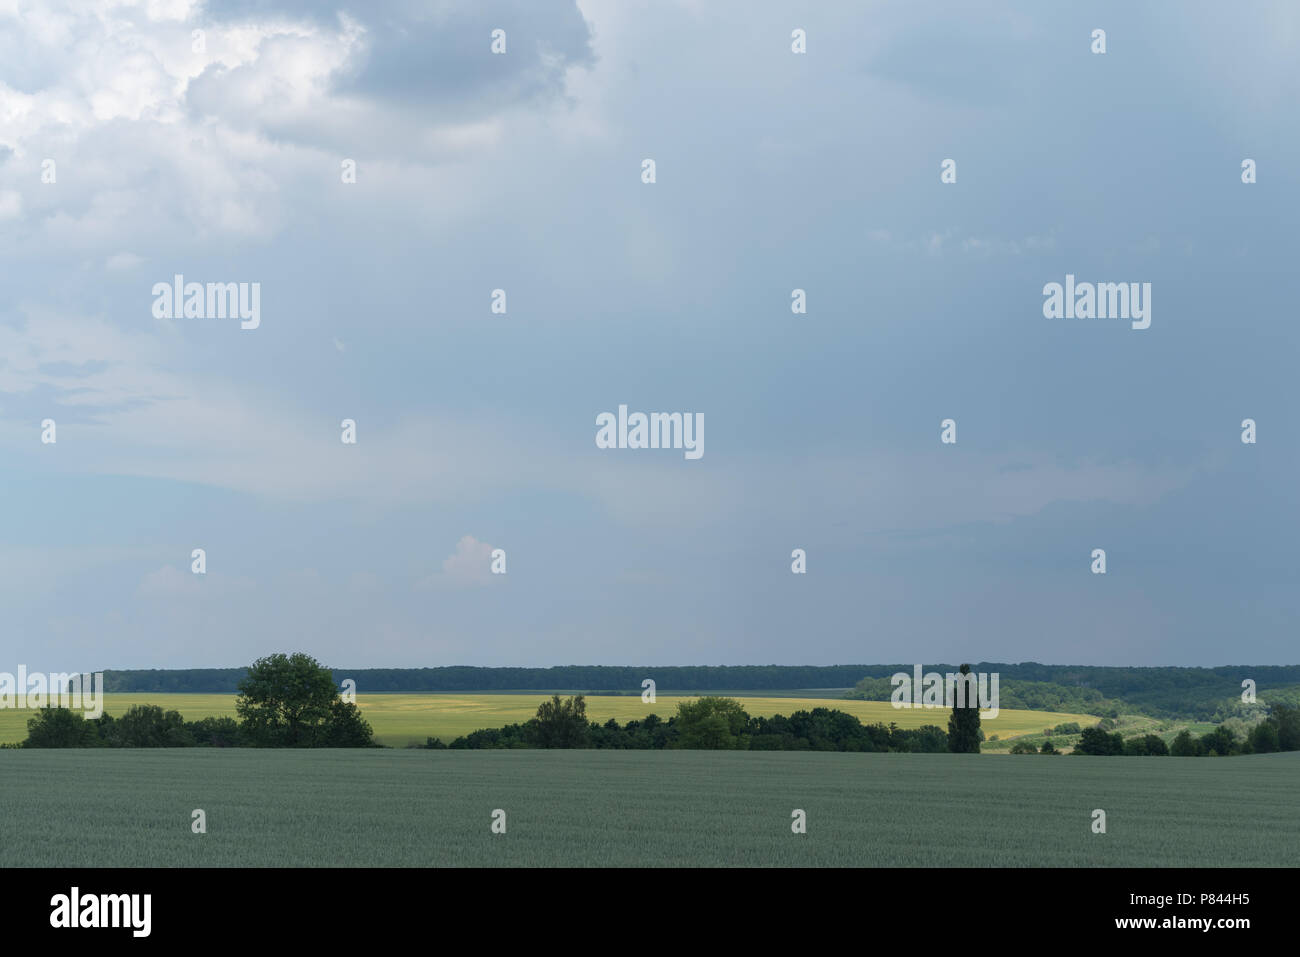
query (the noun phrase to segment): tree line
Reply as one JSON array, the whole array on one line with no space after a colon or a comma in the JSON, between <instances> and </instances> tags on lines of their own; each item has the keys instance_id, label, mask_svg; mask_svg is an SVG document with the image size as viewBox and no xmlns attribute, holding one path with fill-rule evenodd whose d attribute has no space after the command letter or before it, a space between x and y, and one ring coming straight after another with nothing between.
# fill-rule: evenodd
<instances>
[{"instance_id":1,"label":"tree line","mask_svg":"<svg viewBox=\"0 0 1300 957\"><path fill-rule=\"evenodd\" d=\"M1155 733L1125 739L1119 732L1110 733L1099 727L1085 728L1072 753L1111 756L1120 755L1194 757L1230 756L1243 754L1300 751L1300 708L1275 703L1265 718L1254 726L1235 732L1231 725L1223 724L1197 737L1185 728L1168 745Z\"/></svg>"},{"instance_id":2,"label":"tree line","mask_svg":"<svg viewBox=\"0 0 1300 957\"><path fill-rule=\"evenodd\" d=\"M1296 684L1298 668L1283 666L1205 669L1187 668L1077 668L1072 666L1006 665L980 663L976 670L999 673L999 706L1004 709L1037 710L1087 714L1113 718L1125 713L1203 721L1222 721L1232 716L1256 721L1275 703L1300 704L1300 684ZM894 688L889 673L864 677L845 695L848 699L889 701ZM1242 702L1242 679L1248 677L1257 682L1258 702ZM945 674L952 668L939 664L928 669ZM1021 677L1026 674L1047 675L1051 680Z\"/></svg>"},{"instance_id":3,"label":"tree line","mask_svg":"<svg viewBox=\"0 0 1300 957\"><path fill-rule=\"evenodd\" d=\"M889 677L896 672L912 673L913 663L895 664L815 666L752 665L730 666L562 666L547 668L487 668L455 666L429 668L332 670L334 686L349 677L366 693L534 691L639 694L642 680L652 677L660 693L855 688L848 695L888 701ZM1065 711L1111 716L1123 712L1214 721L1241 712L1239 705L1243 678L1255 681L1262 701L1300 701L1300 666L1228 666L1212 668L1154 667L1107 667L983 662L971 665L976 671L1000 674L1002 707ZM105 690L114 693L198 692L234 693L248 669L216 669L104 671ZM958 670L950 663L925 664L925 670L946 673Z\"/></svg>"},{"instance_id":4,"label":"tree line","mask_svg":"<svg viewBox=\"0 0 1300 957\"><path fill-rule=\"evenodd\" d=\"M929 753L949 751L956 740L964 749L979 750L978 710L961 709L975 718L968 734L952 734L935 725L906 729L880 723L865 725L853 714L822 707L769 717L750 716L739 701L725 697L705 697L678 703L676 714L665 720L655 713L620 724L615 718L601 723L587 719L585 695L566 698L556 695L540 706L534 719L496 729L481 729L455 739L448 745L433 737L426 740L425 748L480 749L568 748L657 750L662 749L839 751L844 752L896 752Z\"/></svg>"},{"instance_id":5,"label":"tree line","mask_svg":"<svg viewBox=\"0 0 1300 957\"><path fill-rule=\"evenodd\" d=\"M1134 711L1138 706L1127 706L1124 701L1106 697L1100 690L1091 687L1069 686L1052 682L1007 679L1005 673L999 672L999 708L1015 710L1034 710L1089 714L1101 717L1116 717L1121 713ZM895 689L890 677L867 677L858 681L852 690L845 694L845 698L858 700L889 701Z\"/></svg>"},{"instance_id":6,"label":"tree line","mask_svg":"<svg viewBox=\"0 0 1300 957\"><path fill-rule=\"evenodd\" d=\"M27 722L28 736L20 746L30 748L88 748L223 747L342 748L374 746L372 729L355 704L340 699L331 672L306 654L279 654L260 659L247 669L237 686L236 712L239 718L212 717L186 722L179 712L154 705L134 705L118 718L106 713L89 720L81 712L63 708L42 708Z\"/></svg>"},{"instance_id":7,"label":"tree line","mask_svg":"<svg viewBox=\"0 0 1300 957\"><path fill-rule=\"evenodd\" d=\"M983 738L978 708L953 708L946 732L935 724L909 730L881 723L866 725L847 712L822 707L769 717L751 717L737 700L727 697L704 697L677 703L677 714L665 720L654 714L621 725L613 718L603 724L587 720L584 694L564 699L554 694L529 721L496 729L482 729L451 741L450 748L538 748L812 750L827 751L978 752ZM333 672L302 653L261 658L246 670L236 685L238 719L211 717L188 722L177 711L137 704L120 717L104 714L91 720L69 709L45 708L29 719L25 747L375 747L372 730L355 704L338 696ZM1108 719L1082 732L1075 754L1209 756L1300 750L1300 707L1276 700L1251 726L1236 716L1196 739L1184 729L1169 746L1154 733L1125 739ZM1011 753L1059 754L1049 740L1040 748L1017 741ZM877 693L877 686L861 683L862 694ZM425 747L447 747L440 740L429 738ZM1063 733L1080 730L1063 724L1054 730ZM969 675L972 666L963 663L958 671Z\"/></svg>"},{"instance_id":8,"label":"tree line","mask_svg":"<svg viewBox=\"0 0 1300 957\"><path fill-rule=\"evenodd\" d=\"M542 668L448 666L428 668L359 669L333 669L335 684L350 677L367 693L404 692L582 691L641 695L642 680L652 677L662 691L786 690L812 688L848 689L869 670L867 665L818 666L569 666ZM106 693L153 693L168 692L233 693L247 669L111 670L103 671Z\"/></svg>"}]
</instances>

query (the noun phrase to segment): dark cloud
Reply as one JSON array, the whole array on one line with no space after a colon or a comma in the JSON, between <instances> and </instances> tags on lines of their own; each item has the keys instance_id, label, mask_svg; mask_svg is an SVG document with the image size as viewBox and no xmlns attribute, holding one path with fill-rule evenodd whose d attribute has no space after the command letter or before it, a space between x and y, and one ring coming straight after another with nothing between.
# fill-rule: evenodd
<instances>
[{"instance_id":1,"label":"dark cloud","mask_svg":"<svg viewBox=\"0 0 1300 957\"><path fill-rule=\"evenodd\" d=\"M208 16L217 23L232 23L248 17L287 16L337 28L341 13L366 27L367 50L357 69L336 78L335 92L361 95L396 104L427 104L437 107L443 117L453 119L562 93L565 69L593 63L590 28L573 0L498 0L494 2L421 3L411 2L350 3L334 7L296 0L272 4L259 0L223 0L208 4ZM507 54L490 53L491 33L497 28L507 31Z\"/></svg>"}]
</instances>

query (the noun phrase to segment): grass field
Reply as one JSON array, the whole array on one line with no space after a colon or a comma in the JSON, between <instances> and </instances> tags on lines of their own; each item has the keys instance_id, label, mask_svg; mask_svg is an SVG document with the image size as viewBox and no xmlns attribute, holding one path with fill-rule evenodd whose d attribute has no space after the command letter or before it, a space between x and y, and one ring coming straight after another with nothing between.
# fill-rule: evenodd
<instances>
[{"instance_id":1,"label":"grass field","mask_svg":"<svg viewBox=\"0 0 1300 957\"><path fill-rule=\"evenodd\" d=\"M178 749L166 750L0 751L0 863L11 866L690 866L694 865L987 866L1293 866L1300 857L1300 753L1213 759L1070 757L988 760L972 755L807 753L556 751L281 751ZM490 816L497 807L507 812L507 834L490 834ZM807 812L808 834L791 834L791 810ZM1093 808L1107 811L1107 834L1089 830ZM190 833L191 811L206 811L208 833Z\"/></svg>"},{"instance_id":2,"label":"grass field","mask_svg":"<svg viewBox=\"0 0 1300 957\"><path fill-rule=\"evenodd\" d=\"M495 728L532 718L546 694L401 694L357 695L357 701L380 743L394 747L424 742L427 737L441 737L446 744L454 738L482 728ZM768 716L817 707L836 708L855 715L865 723L895 723L905 729L932 723L946 729L949 712L942 709L894 709L889 703L851 700L768 697L740 697L749 715ZM233 694L147 694L106 694L104 711L119 716L133 704L154 704L179 711L187 720L235 714ZM1002 710L996 719L981 719L986 735L997 734L1003 740L1022 734L1040 733L1044 728L1071 721L1086 725L1098 722L1094 716L1050 712ZM678 701L687 699L660 695L654 705L643 704L638 696L587 697L588 718L603 723L613 717L621 723L655 713L665 719L675 714ZM0 742L19 742L26 737L26 722L31 712L14 709L0 709Z\"/></svg>"}]
</instances>

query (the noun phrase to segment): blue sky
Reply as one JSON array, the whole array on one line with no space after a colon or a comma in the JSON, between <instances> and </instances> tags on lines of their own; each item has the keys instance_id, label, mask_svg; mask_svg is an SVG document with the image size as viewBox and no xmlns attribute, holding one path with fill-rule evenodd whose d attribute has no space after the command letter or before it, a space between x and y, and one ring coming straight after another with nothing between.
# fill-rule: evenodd
<instances>
[{"instance_id":1,"label":"blue sky","mask_svg":"<svg viewBox=\"0 0 1300 957\"><path fill-rule=\"evenodd\" d=\"M1300 12L1291 3L1207 4L565 2L285 4L151 1L0 6L0 599L0 669L236 666L277 650L305 650L337 667L1002 660L1094 664L1294 663L1296 599L1295 211L1300 191ZM1044 319L1042 287L1070 273L1082 280L1152 283L1152 325ZM597 449L595 416L618 408L704 413L707 451L695 462L674 451ZM151 287L180 273L197 282L260 282L262 324L153 318ZM807 289L808 315L790 314L792 289ZM1090 574L1091 549L1107 549L1107 575ZM791 574L791 549L807 549L808 574ZM507 575L488 573L493 548L507 551ZM507 316L489 314L494 288L508 292ZM958 421L957 444L939 443L943 418ZM190 574L190 549L202 547L208 574ZM340 443L341 419L357 421L357 444ZM1245 417L1258 421L1258 444L1239 441ZM506 30L507 54L489 53L492 29ZM807 30L807 54L790 53L792 29ZM1107 30L1107 54L1089 52L1094 28ZM1241 183L1242 159L1257 161L1258 183ZM57 443L40 443L44 418L57 421ZM641 183L642 159L656 160L657 183ZM957 183L939 182L945 158L957 161ZM357 182L341 183L342 160L357 161Z\"/></svg>"}]
</instances>

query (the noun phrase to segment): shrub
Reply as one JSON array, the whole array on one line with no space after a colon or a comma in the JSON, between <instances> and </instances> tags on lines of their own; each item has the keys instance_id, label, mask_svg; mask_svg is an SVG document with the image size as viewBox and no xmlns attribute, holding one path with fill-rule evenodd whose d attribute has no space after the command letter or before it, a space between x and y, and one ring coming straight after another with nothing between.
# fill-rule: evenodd
<instances>
[{"instance_id":1,"label":"shrub","mask_svg":"<svg viewBox=\"0 0 1300 957\"><path fill-rule=\"evenodd\" d=\"M1116 755L1124 753L1125 745L1121 733L1108 734L1099 726L1084 729L1079 742L1075 745L1074 754L1097 755Z\"/></svg>"},{"instance_id":2,"label":"shrub","mask_svg":"<svg viewBox=\"0 0 1300 957\"><path fill-rule=\"evenodd\" d=\"M1277 727L1270 721L1265 721L1252 728L1248 740L1254 753L1271 753L1279 751L1279 737Z\"/></svg>"},{"instance_id":3,"label":"shrub","mask_svg":"<svg viewBox=\"0 0 1300 957\"><path fill-rule=\"evenodd\" d=\"M85 719L81 712L63 708L47 708L38 709L37 714L27 720L28 736L22 746L29 748L79 748L99 746L95 725Z\"/></svg>"},{"instance_id":4,"label":"shrub","mask_svg":"<svg viewBox=\"0 0 1300 957\"><path fill-rule=\"evenodd\" d=\"M1156 756L1169 756L1169 749L1164 740L1159 736L1155 734L1146 734L1144 738L1146 754Z\"/></svg>"}]
</instances>

